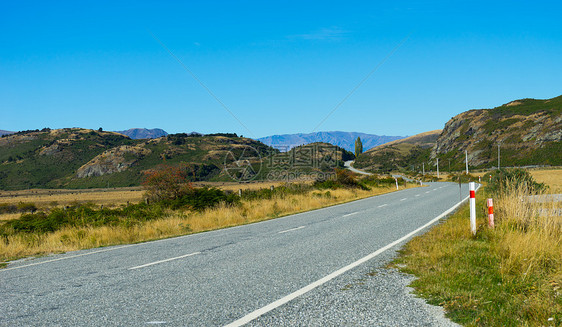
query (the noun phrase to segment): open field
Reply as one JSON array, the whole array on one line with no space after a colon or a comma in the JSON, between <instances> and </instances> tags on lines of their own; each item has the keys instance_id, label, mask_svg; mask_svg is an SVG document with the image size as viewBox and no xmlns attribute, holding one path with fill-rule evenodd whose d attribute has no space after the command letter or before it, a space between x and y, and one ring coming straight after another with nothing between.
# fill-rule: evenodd
<instances>
[{"instance_id":1,"label":"open field","mask_svg":"<svg viewBox=\"0 0 562 327\"><path fill-rule=\"evenodd\" d=\"M549 186L551 191L558 194L562 193L562 169L542 169L538 170L530 170L531 175L540 183L544 183Z\"/></svg>"},{"instance_id":2,"label":"open field","mask_svg":"<svg viewBox=\"0 0 562 327\"><path fill-rule=\"evenodd\" d=\"M9 235L0 240L0 262L28 256L39 255L112 245L140 242L200 232L256 222L342 203L376 195L396 191L395 186L374 188L370 190L352 189L318 190L309 191L305 194L293 194L275 197L270 199L244 200L237 206L221 206L199 212L186 210L167 210L165 216L161 218L128 225L124 224L109 226L67 227L50 233L19 234ZM238 184L235 189L244 188Z\"/></svg>"}]
</instances>

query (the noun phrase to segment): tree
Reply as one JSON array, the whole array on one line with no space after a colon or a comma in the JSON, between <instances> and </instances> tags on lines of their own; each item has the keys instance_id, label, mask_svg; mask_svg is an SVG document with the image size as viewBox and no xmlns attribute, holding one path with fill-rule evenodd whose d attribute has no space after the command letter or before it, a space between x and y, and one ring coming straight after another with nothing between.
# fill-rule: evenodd
<instances>
[{"instance_id":1,"label":"tree","mask_svg":"<svg viewBox=\"0 0 562 327\"><path fill-rule=\"evenodd\" d=\"M355 142L355 156L358 157L363 151L362 141L361 140L358 136Z\"/></svg>"},{"instance_id":2,"label":"tree","mask_svg":"<svg viewBox=\"0 0 562 327\"><path fill-rule=\"evenodd\" d=\"M143 183L142 183L146 191L146 197L152 201L174 200L188 193L193 189L191 184L189 181L188 171L184 165L175 166L161 165L155 169L145 172Z\"/></svg>"}]
</instances>

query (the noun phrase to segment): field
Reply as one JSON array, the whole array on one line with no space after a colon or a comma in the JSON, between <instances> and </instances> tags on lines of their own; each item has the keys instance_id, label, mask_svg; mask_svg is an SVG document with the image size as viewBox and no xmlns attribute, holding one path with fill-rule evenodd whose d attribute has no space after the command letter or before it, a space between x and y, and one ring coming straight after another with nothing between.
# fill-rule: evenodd
<instances>
[{"instance_id":1,"label":"field","mask_svg":"<svg viewBox=\"0 0 562 327\"><path fill-rule=\"evenodd\" d=\"M540 183L544 183L549 186L551 191L558 194L562 193L562 169L551 169L547 170L530 170L531 175Z\"/></svg>"}]
</instances>

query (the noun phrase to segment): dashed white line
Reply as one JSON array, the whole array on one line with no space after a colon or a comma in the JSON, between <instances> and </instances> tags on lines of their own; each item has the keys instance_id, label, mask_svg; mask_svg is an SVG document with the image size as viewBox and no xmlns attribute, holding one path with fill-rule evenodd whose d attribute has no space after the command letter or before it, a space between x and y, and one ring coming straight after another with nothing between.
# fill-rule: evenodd
<instances>
[{"instance_id":1,"label":"dashed white line","mask_svg":"<svg viewBox=\"0 0 562 327\"><path fill-rule=\"evenodd\" d=\"M378 208L384 207L388 205L389 204L382 204L384 205L379 205Z\"/></svg>"},{"instance_id":2,"label":"dashed white line","mask_svg":"<svg viewBox=\"0 0 562 327\"><path fill-rule=\"evenodd\" d=\"M399 201L404 201L408 199L406 198L404 198Z\"/></svg>"},{"instance_id":3,"label":"dashed white line","mask_svg":"<svg viewBox=\"0 0 562 327\"><path fill-rule=\"evenodd\" d=\"M427 194L431 192L429 191L424 192Z\"/></svg>"},{"instance_id":4,"label":"dashed white line","mask_svg":"<svg viewBox=\"0 0 562 327\"><path fill-rule=\"evenodd\" d=\"M352 213L346 214L341 217L346 217L358 214L360 212L354 212Z\"/></svg>"},{"instance_id":5,"label":"dashed white line","mask_svg":"<svg viewBox=\"0 0 562 327\"><path fill-rule=\"evenodd\" d=\"M142 265L134 267L129 268L129 270L132 270L146 267L162 263L166 262L183 258L196 255L202 253L200 252L195 252L193 253L192 253L176 257L166 259L149 263Z\"/></svg>"},{"instance_id":6,"label":"dashed white line","mask_svg":"<svg viewBox=\"0 0 562 327\"><path fill-rule=\"evenodd\" d=\"M417 197L418 197L421 195L419 194L414 195Z\"/></svg>"},{"instance_id":7,"label":"dashed white line","mask_svg":"<svg viewBox=\"0 0 562 327\"><path fill-rule=\"evenodd\" d=\"M294 228L278 232L280 234L292 231L298 230L306 227L304 226L300 226L295 228Z\"/></svg>"},{"instance_id":8,"label":"dashed white line","mask_svg":"<svg viewBox=\"0 0 562 327\"><path fill-rule=\"evenodd\" d=\"M226 325L225 327L237 327L242 326L259 317L279 307L304 294L322 285L331 280L356 267L386 251L387 250L408 239L450 213L468 199L468 196L450 208L424 225L368 255L346 266L339 269L312 283L285 296L242 317L235 321Z\"/></svg>"}]
</instances>

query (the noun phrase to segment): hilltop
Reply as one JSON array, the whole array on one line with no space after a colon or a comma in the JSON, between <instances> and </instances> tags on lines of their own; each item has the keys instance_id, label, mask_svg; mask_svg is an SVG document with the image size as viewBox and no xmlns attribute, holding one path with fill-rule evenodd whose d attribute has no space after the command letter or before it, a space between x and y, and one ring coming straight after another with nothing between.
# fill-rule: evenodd
<instances>
[{"instance_id":1,"label":"hilltop","mask_svg":"<svg viewBox=\"0 0 562 327\"><path fill-rule=\"evenodd\" d=\"M330 131L332 132L318 132L305 134L303 133L294 134L274 135L257 139L265 144L281 150L282 151L287 151L297 146L318 142L329 143L340 147L348 151L354 151L355 140L359 137L361 137L364 151L381 144L404 138L403 136L382 136L371 134L352 132Z\"/></svg>"},{"instance_id":2,"label":"hilltop","mask_svg":"<svg viewBox=\"0 0 562 327\"><path fill-rule=\"evenodd\" d=\"M15 132L3 130L0 130L0 136L7 135L15 133Z\"/></svg>"},{"instance_id":3,"label":"hilltop","mask_svg":"<svg viewBox=\"0 0 562 327\"><path fill-rule=\"evenodd\" d=\"M407 167L411 169L429 159L432 147L434 146L442 130L433 130L435 131L426 132L380 145L367 151L362 154L355 160L354 167L374 171L382 171L386 172L394 170L398 170Z\"/></svg>"}]
</instances>

